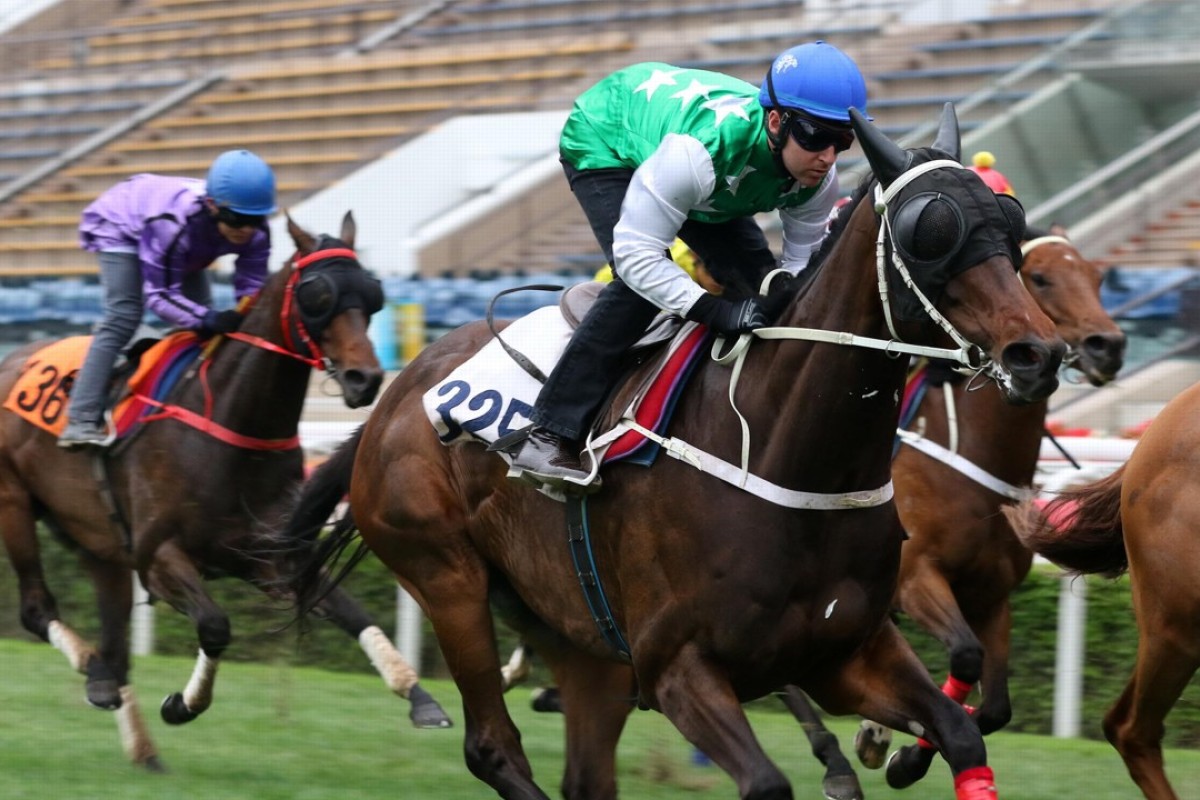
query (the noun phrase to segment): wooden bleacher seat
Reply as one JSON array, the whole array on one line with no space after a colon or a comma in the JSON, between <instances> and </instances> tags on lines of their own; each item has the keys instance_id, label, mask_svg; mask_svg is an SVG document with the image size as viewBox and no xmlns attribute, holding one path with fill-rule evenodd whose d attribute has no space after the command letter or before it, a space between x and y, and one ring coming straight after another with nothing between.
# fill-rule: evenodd
<instances>
[{"instance_id":1,"label":"wooden bleacher seat","mask_svg":"<svg viewBox=\"0 0 1200 800\"><path fill-rule=\"evenodd\" d=\"M57 174L67 177L128 176L132 172L146 172L169 175L182 174L205 174L211 164L211 158L193 160L151 163L131 165L126 163L76 166L63 169ZM362 160L361 154L354 152L273 157L271 161L272 167L276 169L292 166L309 166L352 163Z\"/></svg>"},{"instance_id":2,"label":"wooden bleacher seat","mask_svg":"<svg viewBox=\"0 0 1200 800\"><path fill-rule=\"evenodd\" d=\"M476 99L378 104L334 108L288 109L220 116L186 117L165 117L149 123L148 127L156 129L170 128L208 127L326 119L342 119L352 117L388 116L425 113L455 108L492 110L531 104L529 98L510 96L494 96Z\"/></svg>"},{"instance_id":3,"label":"wooden bleacher seat","mask_svg":"<svg viewBox=\"0 0 1200 800\"><path fill-rule=\"evenodd\" d=\"M140 140L121 139L106 148L106 152L151 152L177 150L217 149L239 147L252 147L262 145L279 145L291 143L309 143L327 141L339 141L351 139L392 138L409 135L422 130L416 126L394 126L366 127L304 132L274 132L242 133L220 136L209 136L198 138L171 138Z\"/></svg>"}]
</instances>

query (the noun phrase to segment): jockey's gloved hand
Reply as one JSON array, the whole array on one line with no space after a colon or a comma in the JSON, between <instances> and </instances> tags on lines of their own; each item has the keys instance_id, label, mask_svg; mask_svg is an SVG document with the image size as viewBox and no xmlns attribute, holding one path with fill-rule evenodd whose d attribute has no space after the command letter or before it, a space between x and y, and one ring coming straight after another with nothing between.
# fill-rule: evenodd
<instances>
[{"instance_id":1,"label":"jockey's gloved hand","mask_svg":"<svg viewBox=\"0 0 1200 800\"><path fill-rule=\"evenodd\" d=\"M781 274L774 277L771 282L768 294L761 300L766 314L769 320L777 320L796 294L799 288L799 276L788 274Z\"/></svg>"},{"instance_id":2,"label":"jockey's gloved hand","mask_svg":"<svg viewBox=\"0 0 1200 800\"><path fill-rule=\"evenodd\" d=\"M687 313L687 318L706 325L719 334L728 335L738 335L766 326L769 320L759 299L751 298L735 301L725 299L712 295L706 294L701 296Z\"/></svg>"},{"instance_id":3,"label":"jockey's gloved hand","mask_svg":"<svg viewBox=\"0 0 1200 800\"><path fill-rule=\"evenodd\" d=\"M210 310L206 313L200 327L200 332L207 336L230 333L238 330L244 319L243 315L238 311L230 309L222 311Z\"/></svg>"}]
</instances>

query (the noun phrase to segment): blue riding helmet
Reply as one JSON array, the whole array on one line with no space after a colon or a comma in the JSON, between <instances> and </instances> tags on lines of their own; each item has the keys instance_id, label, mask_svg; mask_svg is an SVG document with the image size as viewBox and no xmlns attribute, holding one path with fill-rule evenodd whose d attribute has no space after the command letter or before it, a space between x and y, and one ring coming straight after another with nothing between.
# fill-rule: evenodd
<instances>
[{"instance_id":1,"label":"blue riding helmet","mask_svg":"<svg viewBox=\"0 0 1200 800\"><path fill-rule=\"evenodd\" d=\"M273 170L260 157L246 150L233 150L223 153L215 159L208 172L206 193L218 206L245 215L266 216L276 211L276 184Z\"/></svg>"},{"instance_id":2,"label":"blue riding helmet","mask_svg":"<svg viewBox=\"0 0 1200 800\"><path fill-rule=\"evenodd\" d=\"M854 107L866 116L867 93L864 79L855 62L838 48L823 41L816 41L788 49L775 58L760 89L759 102L765 108L795 109L817 118L845 124L850 123L849 108Z\"/></svg>"}]
</instances>

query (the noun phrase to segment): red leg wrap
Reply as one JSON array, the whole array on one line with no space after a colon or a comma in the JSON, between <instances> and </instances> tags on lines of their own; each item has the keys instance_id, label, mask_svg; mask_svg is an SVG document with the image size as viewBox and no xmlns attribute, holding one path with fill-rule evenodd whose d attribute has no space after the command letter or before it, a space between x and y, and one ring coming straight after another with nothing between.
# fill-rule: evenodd
<instances>
[{"instance_id":1,"label":"red leg wrap","mask_svg":"<svg viewBox=\"0 0 1200 800\"><path fill-rule=\"evenodd\" d=\"M972 686L956 678L950 674L942 687L942 692L961 705L970 693Z\"/></svg>"},{"instance_id":2,"label":"red leg wrap","mask_svg":"<svg viewBox=\"0 0 1200 800\"><path fill-rule=\"evenodd\" d=\"M996 800L998 794L995 786L993 770L986 766L982 766L962 771L955 778L956 800Z\"/></svg>"}]
</instances>

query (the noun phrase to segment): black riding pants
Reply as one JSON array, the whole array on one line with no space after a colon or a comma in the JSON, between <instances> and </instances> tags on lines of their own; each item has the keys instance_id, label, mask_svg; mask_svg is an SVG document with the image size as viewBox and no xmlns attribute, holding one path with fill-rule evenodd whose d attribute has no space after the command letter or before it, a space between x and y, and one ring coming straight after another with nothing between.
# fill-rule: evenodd
<instances>
[{"instance_id":1,"label":"black riding pants","mask_svg":"<svg viewBox=\"0 0 1200 800\"><path fill-rule=\"evenodd\" d=\"M625 354L649 326L660 310L625 284L614 268L614 280L606 286L580 324L541 391L532 414L533 423L568 439L581 439L600 404L620 376ZM776 264L765 237L751 217L714 224L686 221L679 235L700 257L715 279L737 296L753 291L758 279ZM578 171L564 161L563 166L571 188L583 210L607 260L613 265L613 233L633 171L625 168Z\"/></svg>"}]
</instances>

